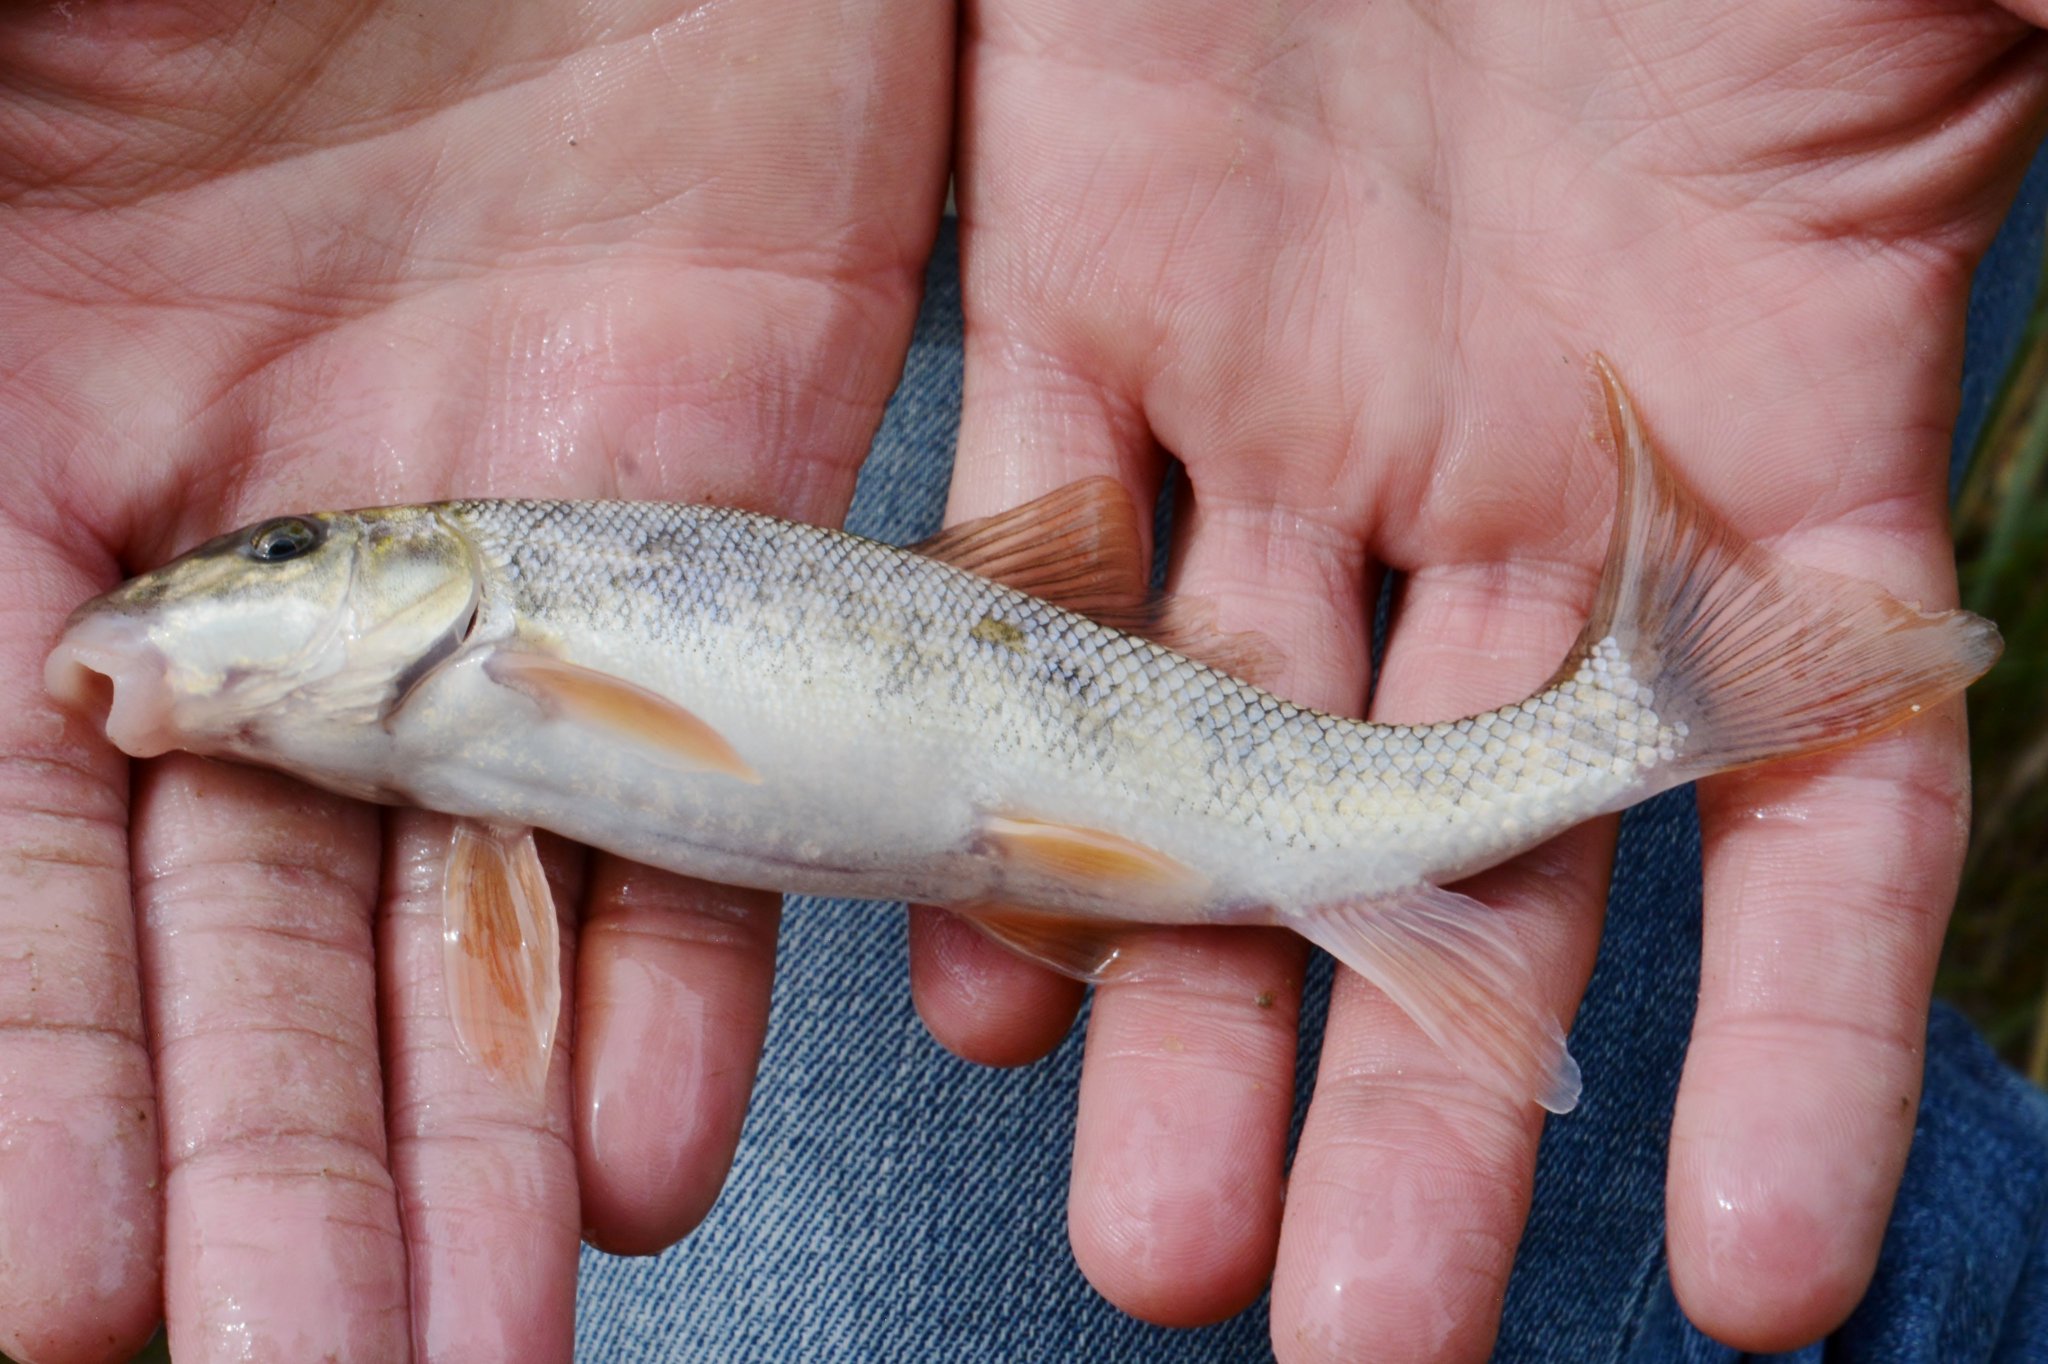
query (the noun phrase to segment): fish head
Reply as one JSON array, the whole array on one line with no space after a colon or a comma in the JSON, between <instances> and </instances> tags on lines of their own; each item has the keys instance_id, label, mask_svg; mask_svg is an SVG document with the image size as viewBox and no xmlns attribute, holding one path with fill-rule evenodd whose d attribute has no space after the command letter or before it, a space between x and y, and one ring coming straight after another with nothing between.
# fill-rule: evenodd
<instances>
[{"instance_id":1,"label":"fish head","mask_svg":"<svg viewBox=\"0 0 2048 1364\"><path fill-rule=\"evenodd\" d=\"M364 772L382 735L382 723L418 681L459 649L475 624L483 582L478 556L466 537L431 506L278 517L208 541L163 567L129 581L75 611L45 666L45 686L60 703L101 723L109 740L132 757L151 757L175 749L240 758L290 770L338 790L375 786Z\"/></svg>"}]
</instances>

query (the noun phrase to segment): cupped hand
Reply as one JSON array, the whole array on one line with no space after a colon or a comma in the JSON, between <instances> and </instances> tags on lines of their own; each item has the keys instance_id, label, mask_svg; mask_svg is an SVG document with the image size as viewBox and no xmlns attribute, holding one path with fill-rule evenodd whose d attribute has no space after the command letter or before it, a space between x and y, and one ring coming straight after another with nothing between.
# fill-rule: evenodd
<instances>
[{"instance_id":1,"label":"cupped hand","mask_svg":"<svg viewBox=\"0 0 2048 1364\"><path fill-rule=\"evenodd\" d=\"M13 6L0 21L0 436L9 472L0 517L0 968L0 1350L30 1362L125 1359L165 1312L177 1358L567 1358L579 1230L614 1250L651 1251L687 1231L715 1198L734 1147L765 1024L777 902L553 847L558 900L582 925L547 1109L524 1112L456 1053L441 998L436 889L445 825L419 813L380 813L253 770L173 756L136 769L43 697L40 662L74 605L209 535L270 513L467 495L694 496L835 521L902 361L945 178L952 19L945 6L872 0L822 14L802 4L397 5L209 3Z\"/></svg>"},{"instance_id":2,"label":"cupped hand","mask_svg":"<svg viewBox=\"0 0 2048 1364\"><path fill-rule=\"evenodd\" d=\"M1370 713L1388 721L1439 721L1525 696L1556 666L1588 612L1612 504L1612 458L1595 440L1587 356L1613 356L1671 465L1736 528L1795 561L1868 579L1933 606L1954 600L1943 483L1969 273L2024 162L2048 87L2048 50L2024 20L1993 6L1896 0L1866 6L1661 3L1102 6L1066 0L976 0L963 41L960 197L968 354L954 516L981 515L1085 475L1111 473L1149 504L1170 451L1191 480L1173 560L1173 588L1215 601L1223 629L1262 631L1285 660L1266 683L1298 701L1346 713L1367 707L1369 605L1387 571L1403 584ZM1272 1274L1274 1344L1282 1360L1474 1360L1487 1354L1527 1206L1541 1116L1466 1079L1377 993L1346 975L1333 1000L1308 1127L1282 1187L1303 947L1289 937L1219 930L1162 935L1146 944L1146 981L1101 989L1090 1021L1070 1203L1071 1238L1086 1274L1118 1306L1161 1323L1212 1321L1248 1305ZM1709 1333L1755 1350L1814 1339L1843 1318L1867 1284L1913 1127L1931 977L1963 847L1968 786L1957 706L1856 747L1705 782L1706 923L1701 994L1670 1144L1670 1267L1683 1307ZM932 1030L963 1055L1015 1062L1047 1047L1072 1018L1074 991L927 912L915 923L913 985ZM1475 880L1466 888L1509 918L1558 1015L1569 1019L1592 966L1615 830L1602 820Z\"/></svg>"}]
</instances>

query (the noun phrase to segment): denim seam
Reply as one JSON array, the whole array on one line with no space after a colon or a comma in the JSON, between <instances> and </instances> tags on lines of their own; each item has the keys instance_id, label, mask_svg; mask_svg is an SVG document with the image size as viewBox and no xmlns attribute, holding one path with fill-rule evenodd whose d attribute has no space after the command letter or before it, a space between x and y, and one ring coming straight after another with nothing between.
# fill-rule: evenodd
<instances>
[{"instance_id":1,"label":"denim seam","mask_svg":"<svg viewBox=\"0 0 2048 1364\"><path fill-rule=\"evenodd\" d=\"M1665 1242L1661 1232L1645 1253L1631 1280L1626 1310L1621 1318L1626 1324L1624 1331L1618 1333L1609 1359L1616 1364L1634 1357L1658 1287L1663 1281L1665 1274Z\"/></svg>"}]
</instances>

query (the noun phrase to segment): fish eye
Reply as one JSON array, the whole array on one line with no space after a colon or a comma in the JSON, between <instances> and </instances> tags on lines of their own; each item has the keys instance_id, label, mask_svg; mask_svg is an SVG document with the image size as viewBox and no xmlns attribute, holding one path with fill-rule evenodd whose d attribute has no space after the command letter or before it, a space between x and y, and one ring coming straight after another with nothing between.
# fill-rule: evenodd
<instances>
[{"instance_id":1,"label":"fish eye","mask_svg":"<svg viewBox=\"0 0 2048 1364\"><path fill-rule=\"evenodd\" d=\"M315 524L299 518L283 518L261 524L249 536L246 551L249 557L264 563L278 563L301 556L318 545L322 537L319 529Z\"/></svg>"}]
</instances>

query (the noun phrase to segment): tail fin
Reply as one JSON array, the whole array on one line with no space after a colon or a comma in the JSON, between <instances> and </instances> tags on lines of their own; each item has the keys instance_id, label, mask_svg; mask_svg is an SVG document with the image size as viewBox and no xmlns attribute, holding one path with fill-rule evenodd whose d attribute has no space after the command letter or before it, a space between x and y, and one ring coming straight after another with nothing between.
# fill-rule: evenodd
<instances>
[{"instance_id":1,"label":"tail fin","mask_svg":"<svg viewBox=\"0 0 2048 1364\"><path fill-rule=\"evenodd\" d=\"M1569 676L1597 643L1612 638L1636 682L1652 689L1651 708L1667 723L1684 725L1684 743L1670 775L1674 784L1711 773L1851 742L1904 719L1962 689L1990 668L2003 646L1993 623L1965 611L1925 612L1863 582L1785 563L1726 528L1657 460L1616 373L1603 357L1595 357L1620 466L1620 489L1608 556L1594 613L1561 676Z\"/></svg>"},{"instance_id":2,"label":"tail fin","mask_svg":"<svg viewBox=\"0 0 2048 1364\"><path fill-rule=\"evenodd\" d=\"M1995 662L2001 645L1992 623L1963 611L1925 613L1864 583L1784 563L1721 525L1658 463L1614 370L1596 357L1621 469L1615 524L1594 615L1555 681L1572 680L1595 654L1624 661L1630 697L1682 736L1658 779L1673 785L1705 774L1849 742L1901 720L1968 685ZM1562 1113L1574 1107L1581 1078L1527 963L1496 913L1456 892L1424 884L1374 899L1316 907L1288 923L1384 991L1468 1074L1502 1093Z\"/></svg>"}]
</instances>

